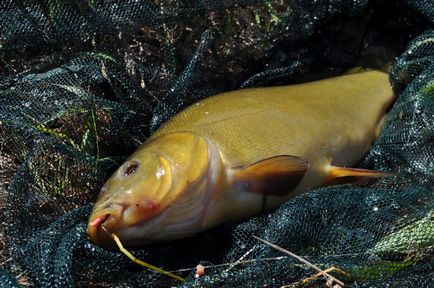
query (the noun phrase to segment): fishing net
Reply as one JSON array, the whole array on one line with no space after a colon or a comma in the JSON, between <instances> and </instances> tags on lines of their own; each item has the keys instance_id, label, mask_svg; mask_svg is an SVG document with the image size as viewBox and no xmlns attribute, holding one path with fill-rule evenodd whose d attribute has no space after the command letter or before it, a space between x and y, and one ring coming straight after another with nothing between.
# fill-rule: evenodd
<instances>
[{"instance_id":1,"label":"fishing net","mask_svg":"<svg viewBox=\"0 0 434 288\"><path fill-rule=\"evenodd\" d=\"M255 239L253 235L274 243L304 258L349 285L356 287L427 287L434 282L434 30L434 3L429 0L369 1L363 0L309 1L300 0L258 1L241 0L209 1L140 1L4 0L0 5L0 287L34 286L41 287L166 287L171 286L194 287L317 287L329 285L323 277L310 277L317 272L307 265ZM90 242L85 232L87 219L102 183L156 128L182 108L212 94L241 88L292 84L341 74L353 67L383 67L391 62L391 82L398 97L379 138L359 167L396 172L398 176L354 184L345 184L311 191L289 201L277 209L237 223L229 223L188 239L144 247L132 252L136 257L185 277L187 281L182 283L134 264L122 254L103 250ZM194 267L200 263L206 267L204 276L195 279Z\"/></svg>"}]
</instances>

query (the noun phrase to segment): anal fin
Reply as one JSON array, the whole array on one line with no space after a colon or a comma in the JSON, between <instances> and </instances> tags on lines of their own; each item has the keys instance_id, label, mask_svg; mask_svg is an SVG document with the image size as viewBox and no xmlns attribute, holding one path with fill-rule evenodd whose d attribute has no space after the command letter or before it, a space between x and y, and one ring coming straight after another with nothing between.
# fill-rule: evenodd
<instances>
[{"instance_id":1,"label":"anal fin","mask_svg":"<svg viewBox=\"0 0 434 288\"><path fill-rule=\"evenodd\" d=\"M329 172L327 179L328 184L333 184L337 182L339 183L344 182L353 182L368 178L378 178L392 176L397 175L389 172L378 171L366 169L356 168L352 168L335 166L331 166Z\"/></svg>"}]
</instances>

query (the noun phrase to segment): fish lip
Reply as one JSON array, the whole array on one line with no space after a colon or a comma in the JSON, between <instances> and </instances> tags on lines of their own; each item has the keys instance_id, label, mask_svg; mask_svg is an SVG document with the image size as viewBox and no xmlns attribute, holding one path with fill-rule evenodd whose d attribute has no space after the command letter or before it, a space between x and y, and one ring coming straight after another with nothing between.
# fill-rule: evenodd
<instances>
[{"instance_id":1,"label":"fish lip","mask_svg":"<svg viewBox=\"0 0 434 288\"><path fill-rule=\"evenodd\" d=\"M118 247L111 234L114 233L122 240L123 245L128 245L128 240L123 240L123 230L134 227L139 227L160 216L161 212L156 214L151 217L128 226L121 226L120 224L125 211L132 206L120 203L111 203L110 205L105 207L102 209L92 212L91 217L88 222L87 229L87 233L90 240L97 245L111 251L117 251ZM155 241L149 241L149 243L153 243Z\"/></svg>"},{"instance_id":2,"label":"fish lip","mask_svg":"<svg viewBox=\"0 0 434 288\"><path fill-rule=\"evenodd\" d=\"M110 243L111 236L103 229L104 223L110 216L107 213L106 215L98 217L96 217L93 221L89 222L89 223L87 227L87 233L90 240L97 245L101 247L108 248L112 248L113 245L108 245L106 244Z\"/></svg>"},{"instance_id":3,"label":"fish lip","mask_svg":"<svg viewBox=\"0 0 434 288\"><path fill-rule=\"evenodd\" d=\"M89 239L97 245L108 249L113 250L116 246L114 241L112 238L111 233L116 231L117 225L122 214L125 209L123 205L114 204L116 205L111 205L109 209L104 209L98 212L97 213L93 212L87 226L87 232Z\"/></svg>"},{"instance_id":4,"label":"fish lip","mask_svg":"<svg viewBox=\"0 0 434 288\"><path fill-rule=\"evenodd\" d=\"M101 240L99 236L100 232L97 230L100 230L101 223L96 223L98 222L96 219L88 223L87 228L87 234L89 239L94 243L99 246L103 245L103 243L102 238Z\"/></svg>"}]
</instances>

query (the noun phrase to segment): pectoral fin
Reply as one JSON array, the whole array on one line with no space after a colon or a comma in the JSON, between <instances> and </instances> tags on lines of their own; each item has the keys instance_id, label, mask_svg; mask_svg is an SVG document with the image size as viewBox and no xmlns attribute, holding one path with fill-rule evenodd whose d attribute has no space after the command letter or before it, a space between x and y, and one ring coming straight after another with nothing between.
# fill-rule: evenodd
<instances>
[{"instance_id":1,"label":"pectoral fin","mask_svg":"<svg viewBox=\"0 0 434 288\"><path fill-rule=\"evenodd\" d=\"M300 182L307 170L308 166L308 161L300 157L288 155L279 155L256 162L245 168L243 168L235 174L235 185L246 191L261 193L265 195L285 195L293 191Z\"/></svg>"},{"instance_id":2,"label":"pectoral fin","mask_svg":"<svg viewBox=\"0 0 434 288\"><path fill-rule=\"evenodd\" d=\"M354 182L362 179L371 178L377 178L390 176L394 176L395 174L387 172L371 170L366 169L354 168L331 166L328 175L327 184L332 184L346 182Z\"/></svg>"}]
</instances>

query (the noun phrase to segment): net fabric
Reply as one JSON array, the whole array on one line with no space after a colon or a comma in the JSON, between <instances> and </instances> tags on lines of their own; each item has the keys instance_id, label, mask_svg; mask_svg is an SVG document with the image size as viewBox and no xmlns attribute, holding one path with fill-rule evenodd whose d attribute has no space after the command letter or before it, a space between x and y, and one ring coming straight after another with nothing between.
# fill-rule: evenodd
<instances>
[{"instance_id":1,"label":"net fabric","mask_svg":"<svg viewBox=\"0 0 434 288\"><path fill-rule=\"evenodd\" d=\"M252 235L267 239L305 258L324 269L335 266L349 273L331 272L339 279L356 287L407 286L428 287L433 281L434 210L433 187L434 33L432 29L434 8L430 1L99 1L23 1L3 1L0 5L0 189L1 257L0 286L9 287L15 285L46 287L96 286L103 287L166 287L170 285L216 287L276 287L296 283L309 287L325 285L323 277L302 283L315 272L308 267L258 242ZM343 185L312 191L289 201L276 210L241 222L223 225L193 238L144 248L133 252L135 256L167 270L186 270L177 272L187 277L187 283L181 284L133 264L123 255L105 251L89 242L85 233L85 225L93 202L105 178L157 127L185 106L212 94L239 88L294 83L334 75L359 64L360 59L370 58L372 52L376 59L398 55L391 72L392 83L398 95L382 134L361 164L367 168L396 171L399 176L355 185ZM194 268L199 262L208 267L205 276L194 279Z\"/></svg>"}]
</instances>

